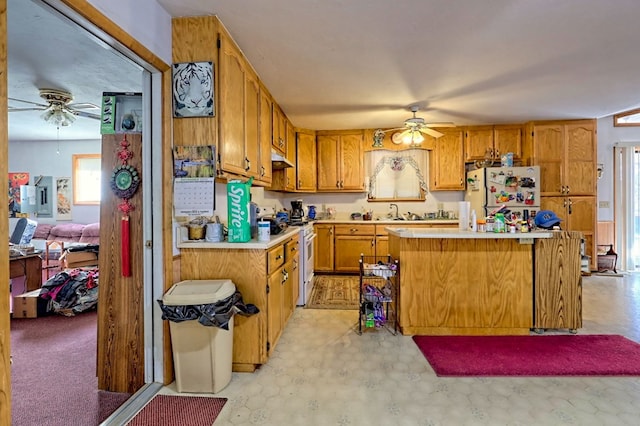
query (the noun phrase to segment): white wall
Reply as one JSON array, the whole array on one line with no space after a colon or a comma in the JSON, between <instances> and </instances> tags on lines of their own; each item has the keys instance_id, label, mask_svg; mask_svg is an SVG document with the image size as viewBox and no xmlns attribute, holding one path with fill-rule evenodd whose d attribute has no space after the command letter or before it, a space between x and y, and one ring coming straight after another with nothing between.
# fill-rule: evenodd
<instances>
[{"instance_id":1,"label":"white wall","mask_svg":"<svg viewBox=\"0 0 640 426\"><path fill-rule=\"evenodd\" d=\"M161 59L167 64L172 64L171 17L155 0L88 0L95 8L108 17L130 35Z\"/></svg>"},{"instance_id":2,"label":"white wall","mask_svg":"<svg viewBox=\"0 0 640 426\"><path fill-rule=\"evenodd\" d=\"M599 206L608 201L610 207L599 207L597 216L599 221L614 221L614 208L613 155L613 147L616 142L640 142L640 127L613 127L613 116L609 116L598 120L597 125L598 159L598 163L602 163L604 167L603 176L598 182L597 194Z\"/></svg>"},{"instance_id":3,"label":"white wall","mask_svg":"<svg viewBox=\"0 0 640 426\"><path fill-rule=\"evenodd\" d=\"M33 183L33 176L54 176L54 184L57 177L72 177L72 154L101 154L101 140L87 140L85 141L59 141L43 141L9 142L8 151L8 164L9 172L28 172L30 176L30 183ZM98 222L100 218L100 206L86 206L72 205L72 217L71 222L84 224ZM57 223L55 208L53 218L35 218L38 222L47 223ZM10 225L10 230L14 225L15 218Z\"/></svg>"}]
</instances>

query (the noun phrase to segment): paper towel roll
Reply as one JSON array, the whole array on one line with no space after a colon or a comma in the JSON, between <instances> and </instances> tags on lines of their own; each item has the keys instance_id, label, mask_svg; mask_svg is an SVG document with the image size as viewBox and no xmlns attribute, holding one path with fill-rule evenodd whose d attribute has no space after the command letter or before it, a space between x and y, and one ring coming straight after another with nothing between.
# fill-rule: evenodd
<instances>
[{"instance_id":1,"label":"paper towel roll","mask_svg":"<svg viewBox=\"0 0 640 426\"><path fill-rule=\"evenodd\" d=\"M470 212L470 201L459 201L459 211L458 215L459 219L459 230L469 230Z\"/></svg>"}]
</instances>

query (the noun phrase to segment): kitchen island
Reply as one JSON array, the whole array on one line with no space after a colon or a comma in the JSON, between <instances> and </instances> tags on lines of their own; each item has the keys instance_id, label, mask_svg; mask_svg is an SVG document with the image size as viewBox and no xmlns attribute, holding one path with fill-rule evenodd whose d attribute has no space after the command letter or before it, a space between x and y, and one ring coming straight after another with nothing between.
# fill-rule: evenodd
<instances>
[{"instance_id":1,"label":"kitchen island","mask_svg":"<svg viewBox=\"0 0 640 426\"><path fill-rule=\"evenodd\" d=\"M482 233L449 229L410 229L399 227L388 227L390 254L400 262L400 292L398 309L399 327L404 335L485 335L528 334L541 318L550 316L548 312L536 311L536 302L546 302L550 310L561 310L558 314L566 318L566 311L581 312L579 289L574 288L581 285L580 275L579 234L562 232L503 233ZM552 289L556 281L563 285L560 290L571 295L559 309L558 298ZM555 239L561 244L541 244L542 240ZM564 277L548 272L563 271L569 275ZM571 323L581 325L580 320ZM571 251L565 250L570 243Z\"/></svg>"}]
</instances>

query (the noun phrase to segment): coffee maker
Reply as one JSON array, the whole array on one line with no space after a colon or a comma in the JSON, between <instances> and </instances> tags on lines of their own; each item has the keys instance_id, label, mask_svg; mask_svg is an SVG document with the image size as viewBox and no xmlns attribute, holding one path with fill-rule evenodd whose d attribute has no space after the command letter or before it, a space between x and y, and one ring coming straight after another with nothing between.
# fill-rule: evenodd
<instances>
[{"instance_id":1,"label":"coffee maker","mask_svg":"<svg viewBox=\"0 0 640 426\"><path fill-rule=\"evenodd\" d=\"M296 200L291 202L292 208L290 219L290 225L300 225L304 224L304 211L302 207L302 200Z\"/></svg>"}]
</instances>

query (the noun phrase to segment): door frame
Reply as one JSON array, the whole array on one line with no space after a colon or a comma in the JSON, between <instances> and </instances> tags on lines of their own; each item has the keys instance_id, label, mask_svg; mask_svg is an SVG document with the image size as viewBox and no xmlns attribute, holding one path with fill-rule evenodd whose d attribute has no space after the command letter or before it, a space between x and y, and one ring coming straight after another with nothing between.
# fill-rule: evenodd
<instances>
[{"instance_id":1,"label":"door frame","mask_svg":"<svg viewBox=\"0 0 640 426\"><path fill-rule=\"evenodd\" d=\"M38 0L41 4L66 17L73 23L84 29L88 34L101 40L149 72L148 87L145 81L145 89L151 89L149 107L146 123L152 123L147 127L145 144L150 148L144 153L144 161L150 162L147 178L151 185L143 203L151 203L144 206L152 222L144 225L145 241L150 241L144 254L145 340L145 360L145 382L165 381L171 372L165 357L167 352L166 329L156 314L158 308L148 309L168 285L164 277L173 277L172 264L164 259L172 259L171 204L163 202L168 190L163 178L168 167L165 160L171 148L171 75L170 66L159 58L85 0ZM6 130L8 120L7 99L7 1L0 0L0 102L0 124ZM3 372L10 372L10 324L9 315L0 315L0 363ZM11 424L11 391L10 374L2 373L0 377L0 424ZM0 174L8 174L8 132L0 132L0 152L4 154L0 163ZM0 248L0 282L8 282L8 246L3 244ZM9 313L8 286L0 286L0 313ZM8 211L0 208L0 222L8 222ZM0 226L0 238L8 238L8 229ZM3 179L0 184L0 191L8 192L7 180Z\"/></svg>"}]
</instances>

